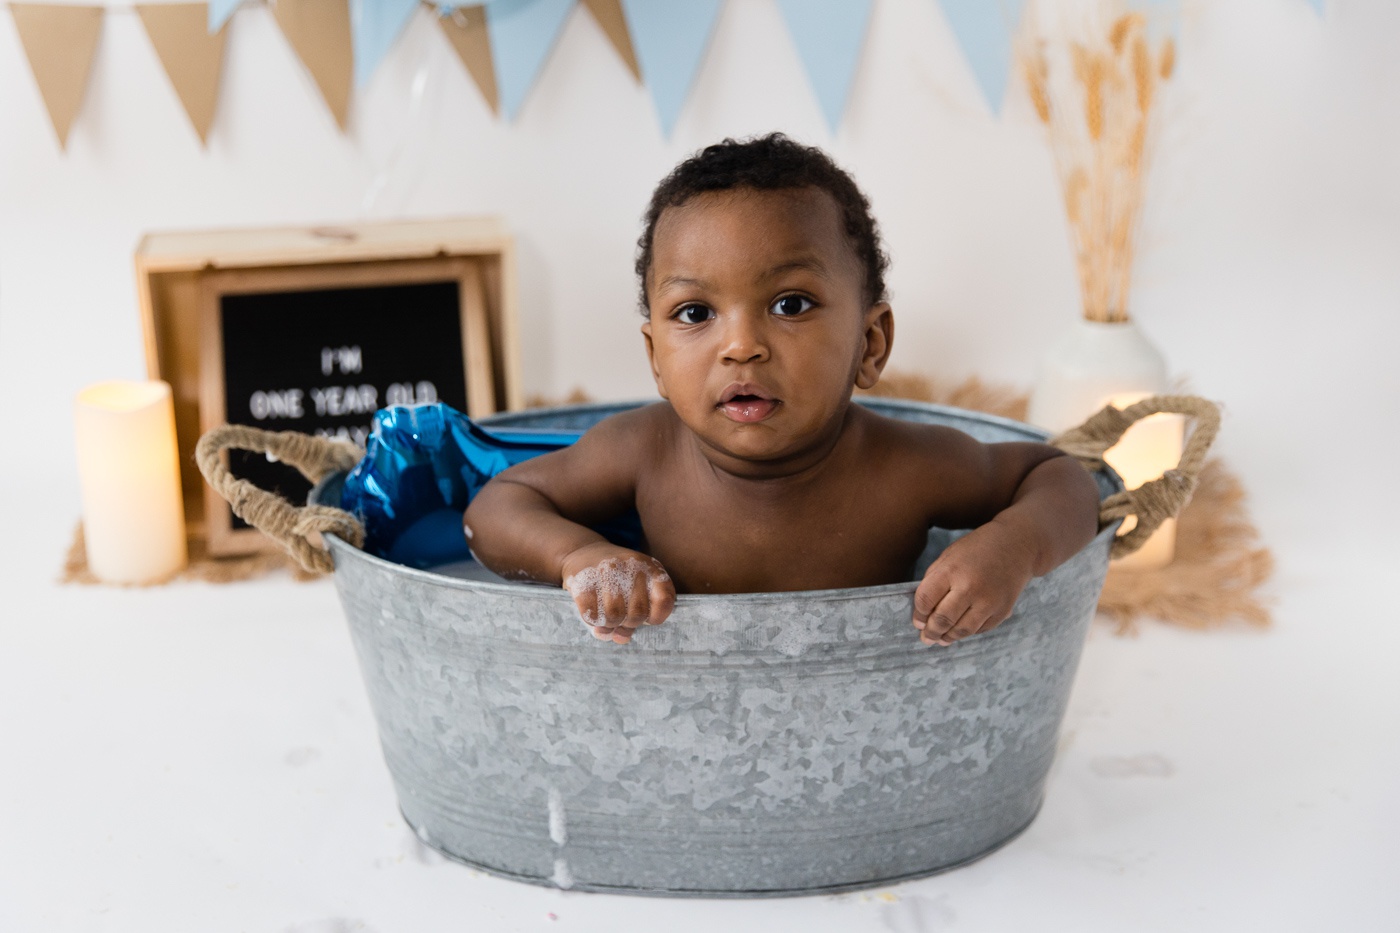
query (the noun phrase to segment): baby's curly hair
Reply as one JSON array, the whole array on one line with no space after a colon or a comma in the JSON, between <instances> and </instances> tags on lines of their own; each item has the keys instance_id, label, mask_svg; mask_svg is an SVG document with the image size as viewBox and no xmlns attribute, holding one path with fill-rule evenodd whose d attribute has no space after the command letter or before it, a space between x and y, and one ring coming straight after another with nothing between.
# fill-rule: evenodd
<instances>
[{"instance_id":1,"label":"baby's curly hair","mask_svg":"<svg viewBox=\"0 0 1400 933\"><path fill-rule=\"evenodd\" d=\"M865 294L869 305L886 299L885 272L889 263L868 201L850 176L819 149L798 143L778 132L743 140L728 138L706 148L678 165L656 188L644 218L644 230L638 242L636 267L641 289L641 312L648 314L647 277L653 258L653 245L656 223L665 209L681 205L700 193L748 187L759 191L813 187L831 194L841 211L848 240L865 270Z\"/></svg>"}]
</instances>

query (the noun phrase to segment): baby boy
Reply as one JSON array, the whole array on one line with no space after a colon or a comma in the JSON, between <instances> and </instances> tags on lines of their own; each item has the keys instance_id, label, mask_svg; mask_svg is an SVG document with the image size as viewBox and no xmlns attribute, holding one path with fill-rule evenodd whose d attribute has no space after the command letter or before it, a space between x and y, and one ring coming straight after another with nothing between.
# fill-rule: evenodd
<instances>
[{"instance_id":1,"label":"baby boy","mask_svg":"<svg viewBox=\"0 0 1400 933\"><path fill-rule=\"evenodd\" d=\"M954 429L885 418L851 401L853 389L874 387L891 352L894 324L883 281L887 263L867 201L850 177L821 152L778 135L711 146L678 166L654 191L638 248L646 349L662 402L606 418L570 447L516 465L487 483L465 513L466 533L476 558L499 574L566 586L596 637L626 644L639 626L664 622L678 593L728 593L858 587L910 580L931 526L973 530L955 542L930 566L916 590L912 622L925 644L945 644L990 629L1006 619L1025 583L1071 557L1096 534L1097 486L1076 461L1043 444L983 444ZM615 546L589 528L635 507L641 519L646 553Z\"/></svg>"}]
</instances>

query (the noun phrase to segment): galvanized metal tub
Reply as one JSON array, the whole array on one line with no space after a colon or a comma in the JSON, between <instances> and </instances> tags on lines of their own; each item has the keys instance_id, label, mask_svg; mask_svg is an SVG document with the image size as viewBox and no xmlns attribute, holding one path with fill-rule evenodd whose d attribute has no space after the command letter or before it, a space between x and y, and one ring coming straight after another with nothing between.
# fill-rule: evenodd
<instances>
[{"instance_id":1,"label":"galvanized metal tub","mask_svg":"<svg viewBox=\"0 0 1400 933\"><path fill-rule=\"evenodd\" d=\"M404 818L425 842L453 859L511 879L577 889L659 895L761 896L840 891L921 876L961 865L995 849L1026 828L1038 810L1082 645L1107 569L1113 525L1067 563L1028 584L1011 618L996 629L944 648L922 646L910 622L915 583L810 592L679 597L671 619L621 647L591 638L562 589L491 580L482 568L423 572L377 559L329 535L336 580ZM954 426L986 441L1044 439L1043 432L1005 419L927 404L872 399L864 404L890 416ZM487 419L497 425L575 429L630 406L608 405L534 411ZM341 474L317 487L312 500L338 505ZM919 573L955 536L934 529ZM1121 489L1116 476L1102 476L1101 495Z\"/></svg>"}]
</instances>

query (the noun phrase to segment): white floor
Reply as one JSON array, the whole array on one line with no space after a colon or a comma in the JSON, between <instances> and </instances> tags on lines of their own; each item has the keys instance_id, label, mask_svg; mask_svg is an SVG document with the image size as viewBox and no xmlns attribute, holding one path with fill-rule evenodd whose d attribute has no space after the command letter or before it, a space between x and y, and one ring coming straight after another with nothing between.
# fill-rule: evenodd
<instances>
[{"instance_id":1,"label":"white floor","mask_svg":"<svg viewBox=\"0 0 1400 933\"><path fill-rule=\"evenodd\" d=\"M1378 529L1372 541L1271 541L1280 558L1274 630L1194 634L1150 625L1135 639L1096 626L1084 656L1043 812L1025 834L980 863L942 876L859 894L764 901L684 901L567 893L498 880L446 861L420 845L399 818L333 585L277 578L223 588L189 583L141 591L54 584L77 504L68 482L0 472L9 505L0 555L4 604L0 634L0 931L266 931L308 933L540 930L851 931L1400 930L1400 891L1392 878L1400 863L1400 693L1392 670L1400 647L1391 573L1395 549Z\"/></svg>"}]
</instances>

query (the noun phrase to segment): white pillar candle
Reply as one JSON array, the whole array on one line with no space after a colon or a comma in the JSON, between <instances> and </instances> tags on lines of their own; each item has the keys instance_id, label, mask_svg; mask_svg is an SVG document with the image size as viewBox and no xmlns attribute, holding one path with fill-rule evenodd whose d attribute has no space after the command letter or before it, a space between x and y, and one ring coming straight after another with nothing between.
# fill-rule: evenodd
<instances>
[{"instance_id":1,"label":"white pillar candle","mask_svg":"<svg viewBox=\"0 0 1400 933\"><path fill-rule=\"evenodd\" d=\"M1184 443L1184 419L1179 415L1162 413L1150 416L1134 424L1117 444L1105 453L1104 459L1122 478L1127 488L1132 489L1158 477L1178 464ZM1166 519L1139 550L1116 561L1118 566L1140 569L1157 568L1170 564L1174 557L1176 534L1176 519ZM1109 402L1120 410L1146 397L1148 393L1134 393L1112 397Z\"/></svg>"},{"instance_id":2,"label":"white pillar candle","mask_svg":"<svg viewBox=\"0 0 1400 933\"><path fill-rule=\"evenodd\" d=\"M79 393L75 402L76 445L83 510L84 533L89 570L101 580L114 583L151 583L169 577L187 565L187 553L172 396L170 386L163 382L113 381L88 387Z\"/></svg>"}]
</instances>

